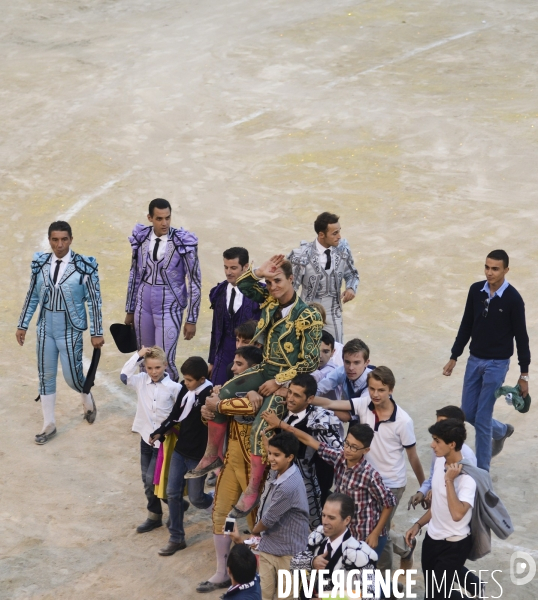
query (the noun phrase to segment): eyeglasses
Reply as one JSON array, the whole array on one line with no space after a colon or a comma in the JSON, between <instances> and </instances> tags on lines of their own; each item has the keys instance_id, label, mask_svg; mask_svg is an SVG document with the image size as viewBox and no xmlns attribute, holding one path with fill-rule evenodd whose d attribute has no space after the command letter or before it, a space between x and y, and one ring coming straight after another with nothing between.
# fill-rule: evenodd
<instances>
[{"instance_id":1,"label":"eyeglasses","mask_svg":"<svg viewBox=\"0 0 538 600\"><path fill-rule=\"evenodd\" d=\"M350 444L346 441L344 441L344 448L346 448L352 451L357 452L364 449L366 449L369 447L358 447L354 445Z\"/></svg>"},{"instance_id":2,"label":"eyeglasses","mask_svg":"<svg viewBox=\"0 0 538 600\"><path fill-rule=\"evenodd\" d=\"M483 303L485 308L484 309L482 315L485 319L487 317L489 308L490 298L486 298Z\"/></svg>"}]
</instances>

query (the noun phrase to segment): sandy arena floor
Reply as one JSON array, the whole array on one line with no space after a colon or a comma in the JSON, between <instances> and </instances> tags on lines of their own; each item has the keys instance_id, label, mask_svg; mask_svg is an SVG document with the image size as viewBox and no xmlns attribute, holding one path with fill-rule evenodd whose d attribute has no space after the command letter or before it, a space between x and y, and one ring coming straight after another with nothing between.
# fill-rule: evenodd
<instances>
[{"instance_id":1,"label":"sandy arena floor","mask_svg":"<svg viewBox=\"0 0 538 600\"><path fill-rule=\"evenodd\" d=\"M144 221L148 202L159 195L173 202L173 223L193 230L199 236L205 295L196 339L180 344L178 361L192 354L207 355L210 331L209 288L222 278L221 251L236 244L248 247L255 262L314 237L312 221L323 209L338 212L362 277L358 297L345 310L346 337L360 336L371 345L373 363L389 365L397 375L396 399L414 418L424 467L430 459L428 427L433 421L436 407L459 402L465 359L449 380L441 375L462 314L468 285L481 277L485 254L496 247L506 248L513 262L509 278L526 300L531 343L538 338L537 284L531 281L538 256L538 187L536 42L538 10L531 0L373 1L354 2L309 0L252 2L107 0L22 0L2 5L4 27L0 38L2 93L0 265L3 288L1 311L2 450L0 528L0 599L148 600L160 597L195 598L194 586L213 573L214 559L209 516L191 509L187 515L188 549L166 559L156 554L167 538L165 528L140 536L134 530L145 514L138 462L138 438L130 432L136 399L120 385L118 374L124 360L108 335L95 392L99 413L93 427L82 421L78 398L61 382L57 414L59 436L44 448L32 442L41 425L40 407L36 402L35 321L21 350L13 335L27 288L32 252L46 248L46 227L59 217L72 222L76 251L96 256L100 265L106 327L122 319L130 256L127 238L135 221ZM538 581L518 588L509 579L510 555L519 548L537 557L538 506L536 410L522 416L500 401L495 415L514 424L515 433L491 468L495 483L513 518L517 532L505 542L493 539L493 552L475 568L503 570L495 575L507 600L537 598ZM418 515L400 507L395 525L403 531ZM418 488L411 471L405 498ZM518 363L515 359L507 382L515 384ZM499 587L492 583L488 596L499 597ZM538 396L533 378L530 393Z\"/></svg>"}]
</instances>

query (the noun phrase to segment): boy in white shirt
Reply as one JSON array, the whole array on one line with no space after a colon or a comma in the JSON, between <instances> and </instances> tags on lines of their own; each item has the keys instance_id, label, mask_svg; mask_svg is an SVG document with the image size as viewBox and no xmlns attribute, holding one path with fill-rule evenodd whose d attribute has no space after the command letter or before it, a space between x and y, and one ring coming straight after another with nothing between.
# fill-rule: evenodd
<instances>
[{"instance_id":1,"label":"boy in white shirt","mask_svg":"<svg viewBox=\"0 0 538 600\"><path fill-rule=\"evenodd\" d=\"M137 529L137 533L145 533L162 526L162 517L163 513L161 501L154 493L153 479L158 453L159 441L152 447L149 442L149 438L152 433L169 415L182 385L173 381L166 372L167 362L164 350L157 346L147 348L143 346L140 350L133 355L122 368L120 378L124 384L135 388L138 400L136 414L131 431L139 433L141 437L140 446L142 479L147 500L148 517ZM145 372L136 373L144 360Z\"/></svg>"},{"instance_id":2,"label":"boy in white shirt","mask_svg":"<svg viewBox=\"0 0 538 600\"><path fill-rule=\"evenodd\" d=\"M392 393L395 386L395 377L388 367L380 366L367 373L367 392L360 397L349 400L334 401L317 397L313 400L312 404L332 409L339 416L339 411L349 411L358 417L360 423L367 423L374 431L374 438L365 459L380 473L386 488L387 486L399 502L405 490L407 480L405 458L405 453L421 486L425 478L422 466L416 450L416 440L412 418L392 399ZM376 567L381 570L392 569L393 546L390 535ZM385 527L389 532L396 507L395 507ZM409 553L407 548L401 556L405 559Z\"/></svg>"},{"instance_id":3,"label":"boy in white shirt","mask_svg":"<svg viewBox=\"0 0 538 600\"><path fill-rule=\"evenodd\" d=\"M466 436L465 425L456 419L445 419L428 428L433 440L431 445L437 457L432 480L432 506L406 533L406 541L410 546L424 525L428 523L428 529L422 547L422 565L426 589L425 598L464 598L460 592L451 590L460 584L459 574L472 548L472 539L470 533L470 525L476 490L476 484L473 478L462 472L462 465L458 464L462 459L461 449Z\"/></svg>"}]
</instances>

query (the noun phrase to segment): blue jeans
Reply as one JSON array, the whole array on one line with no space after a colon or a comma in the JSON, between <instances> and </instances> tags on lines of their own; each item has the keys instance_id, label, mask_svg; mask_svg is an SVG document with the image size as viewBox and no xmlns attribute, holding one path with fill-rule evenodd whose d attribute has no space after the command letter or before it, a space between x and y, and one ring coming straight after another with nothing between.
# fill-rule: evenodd
<instances>
[{"instance_id":1,"label":"blue jeans","mask_svg":"<svg viewBox=\"0 0 538 600\"><path fill-rule=\"evenodd\" d=\"M500 439L506 435L507 425L493 419L493 411L496 400L494 391L503 384L509 368L510 359L481 359L470 355L467 363L463 386L461 409L465 412L466 421L475 427L476 437L475 445L478 467L489 471L491 456L492 439Z\"/></svg>"},{"instance_id":2,"label":"blue jeans","mask_svg":"<svg viewBox=\"0 0 538 600\"><path fill-rule=\"evenodd\" d=\"M183 495L186 482L184 477L188 470L195 469L201 459L189 459L174 451L172 455L166 491L168 498L168 502L170 521L169 532L170 530L170 542L180 543L185 541L185 534L183 524L184 511L183 504ZM213 501L213 496L204 493L204 487L206 476L198 478L190 479L188 485L189 500L196 508L203 509L209 508Z\"/></svg>"},{"instance_id":3,"label":"blue jeans","mask_svg":"<svg viewBox=\"0 0 538 600\"><path fill-rule=\"evenodd\" d=\"M154 493L155 486L154 486L153 482L158 452L158 448L153 447L148 444L141 438L141 444L140 448L141 452L141 470L142 480L147 501L147 510L151 513L162 516L163 513L162 508L161 501Z\"/></svg>"}]
</instances>

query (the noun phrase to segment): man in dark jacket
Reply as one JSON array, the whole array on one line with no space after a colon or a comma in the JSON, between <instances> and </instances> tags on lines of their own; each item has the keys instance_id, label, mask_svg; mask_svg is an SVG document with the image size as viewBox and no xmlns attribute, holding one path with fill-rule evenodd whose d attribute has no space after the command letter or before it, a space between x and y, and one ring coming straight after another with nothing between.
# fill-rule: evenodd
<instances>
[{"instance_id":1,"label":"man in dark jacket","mask_svg":"<svg viewBox=\"0 0 538 600\"><path fill-rule=\"evenodd\" d=\"M223 385L229 378L227 374L227 367L234 359L236 347L235 329L243 323L251 319L258 320L261 313L258 303L244 296L236 285L237 280L249 267L249 252L243 247L233 247L223 252L224 271L226 279L212 288L209 295L210 305L213 310L212 326L210 348L208 361L209 365L209 374L214 385Z\"/></svg>"},{"instance_id":2,"label":"man in dark jacket","mask_svg":"<svg viewBox=\"0 0 538 600\"><path fill-rule=\"evenodd\" d=\"M244 544L237 544L231 550L227 562L227 568L232 584L226 593L221 598L225 600L231 599L236 600L261 600L261 596L260 579L256 572L257 568L257 563L256 558L250 549Z\"/></svg>"},{"instance_id":3,"label":"man in dark jacket","mask_svg":"<svg viewBox=\"0 0 538 600\"><path fill-rule=\"evenodd\" d=\"M504 279L508 272L509 258L505 250L494 250L487 255L485 266L486 281L476 282L470 288L461 324L451 352L451 358L442 371L445 376L450 376L467 343L471 339L462 395L462 407L467 421L476 428L476 453L478 467L489 471L491 457L500 453L506 439L512 435L515 427L493 419L493 410L496 399L494 391L502 385L509 368L510 358L513 354L515 337L521 374L519 384L523 397L528 395L528 369L530 362L529 340L526 327L524 302L518 291Z\"/></svg>"}]
</instances>

